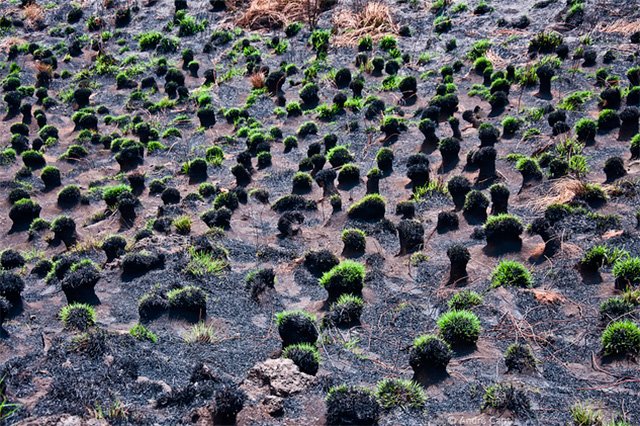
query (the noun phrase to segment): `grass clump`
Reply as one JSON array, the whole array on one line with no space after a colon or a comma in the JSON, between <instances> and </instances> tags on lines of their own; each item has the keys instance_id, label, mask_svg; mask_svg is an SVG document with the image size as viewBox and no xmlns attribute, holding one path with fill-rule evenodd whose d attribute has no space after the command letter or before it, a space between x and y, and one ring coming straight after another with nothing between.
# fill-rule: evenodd
<instances>
[{"instance_id":1,"label":"grass clump","mask_svg":"<svg viewBox=\"0 0 640 426\"><path fill-rule=\"evenodd\" d=\"M570 412L573 422L574 426L600 426L604 425L604 421L603 416L601 411L595 409L591 406L583 402L579 402L570 407Z\"/></svg>"},{"instance_id":2,"label":"grass clump","mask_svg":"<svg viewBox=\"0 0 640 426\"><path fill-rule=\"evenodd\" d=\"M534 36L531 40L529 46L529 52L552 53L563 41L562 35L556 32L546 31L542 31Z\"/></svg>"},{"instance_id":3,"label":"grass clump","mask_svg":"<svg viewBox=\"0 0 640 426\"><path fill-rule=\"evenodd\" d=\"M191 227L192 223L191 218L187 215L181 215L173 220L173 224L178 234L185 235L189 234L191 231Z\"/></svg>"},{"instance_id":4,"label":"grass clump","mask_svg":"<svg viewBox=\"0 0 640 426\"><path fill-rule=\"evenodd\" d=\"M342 145L337 145L329 150L327 154L327 161L334 167L339 167L343 165L351 162L354 158L346 146Z\"/></svg>"},{"instance_id":5,"label":"grass clump","mask_svg":"<svg viewBox=\"0 0 640 426\"><path fill-rule=\"evenodd\" d=\"M110 207L116 206L119 197L124 193L131 193L132 190L130 186L125 184L120 184L105 188L102 192L102 197L106 204Z\"/></svg>"},{"instance_id":6,"label":"grass clump","mask_svg":"<svg viewBox=\"0 0 640 426\"><path fill-rule=\"evenodd\" d=\"M348 211L348 216L352 218L361 219L370 219L372 220L384 218L386 208L384 198L378 194L369 194L362 198L362 199L351 205Z\"/></svg>"},{"instance_id":7,"label":"grass clump","mask_svg":"<svg viewBox=\"0 0 640 426\"><path fill-rule=\"evenodd\" d=\"M344 260L329 271L323 274L319 281L320 285L326 289L330 297L336 300L343 294L359 295L364 285L365 274L366 274L364 265L358 262L348 260Z\"/></svg>"},{"instance_id":8,"label":"grass clump","mask_svg":"<svg viewBox=\"0 0 640 426\"><path fill-rule=\"evenodd\" d=\"M183 337L184 341L189 344L201 343L208 344L214 344L217 340L216 333L213 325L207 323L202 320L191 327L187 333Z\"/></svg>"},{"instance_id":9,"label":"grass clump","mask_svg":"<svg viewBox=\"0 0 640 426\"><path fill-rule=\"evenodd\" d=\"M602 334L601 339L603 354L607 356L612 355L635 355L640 353L640 328L636 324L629 320L621 320L609 324Z\"/></svg>"},{"instance_id":10,"label":"grass clump","mask_svg":"<svg viewBox=\"0 0 640 426\"><path fill-rule=\"evenodd\" d=\"M157 335L141 324L137 324L129 330L129 334L138 340L144 341L146 340L156 344L157 340Z\"/></svg>"},{"instance_id":11,"label":"grass clump","mask_svg":"<svg viewBox=\"0 0 640 426\"><path fill-rule=\"evenodd\" d=\"M632 257L630 258L622 259L616 262L613 267L612 273L616 280L616 288L623 288L640 284L640 258L636 257Z\"/></svg>"},{"instance_id":12,"label":"grass clump","mask_svg":"<svg viewBox=\"0 0 640 426\"><path fill-rule=\"evenodd\" d=\"M297 365L301 372L312 375L317 373L321 360L319 352L315 345L308 343L295 343L297 344L290 345L285 348L282 353L282 357L290 359Z\"/></svg>"},{"instance_id":13,"label":"grass clump","mask_svg":"<svg viewBox=\"0 0 640 426\"><path fill-rule=\"evenodd\" d=\"M636 304L622 297L611 297L601 303L599 308L600 314L600 318L604 321L609 321L619 319L626 316L634 311L636 307Z\"/></svg>"},{"instance_id":14,"label":"grass clump","mask_svg":"<svg viewBox=\"0 0 640 426\"><path fill-rule=\"evenodd\" d=\"M523 288L528 288L533 286L533 279L530 271L522 264L516 261L506 260L502 260L494 270L491 277L492 287L507 286L511 286Z\"/></svg>"},{"instance_id":15,"label":"grass clump","mask_svg":"<svg viewBox=\"0 0 640 426\"><path fill-rule=\"evenodd\" d=\"M484 228L486 236L488 242L511 241L518 240L524 229L522 223L518 217L507 213L504 213L490 216L485 223Z\"/></svg>"},{"instance_id":16,"label":"grass clump","mask_svg":"<svg viewBox=\"0 0 640 426\"><path fill-rule=\"evenodd\" d=\"M558 103L557 108L563 110L570 111L574 111L578 110L581 106L593 97L593 93L589 91L575 91L565 97Z\"/></svg>"},{"instance_id":17,"label":"grass clump","mask_svg":"<svg viewBox=\"0 0 640 426\"><path fill-rule=\"evenodd\" d=\"M62 308L59 315L65 327L77 329L81 331L84 331L95 324L97 318L95 310L93 307L87 304L79 303L72 303Z\"/></svg>"},{"instance_id":18,"label":"grass clump","mask_svg":"<svg viewBox=\"0 0 640 426\"><path fill-rule=\"evenodd\" d=\"M520 372L535 371L537 362L531 349L530 346L513 342L506 350L504 354L505 364L510 372L513 371Z\"/></svg>"},{"instance_id":19,"label":"grass clump","mask_svg":"<svg viewBox=\"0 0 640 426\"><path fill-rule=\"evenodd\" d=\"M223 164L224 158L224 152L221 147L217 146L212 146L207 149L205 157L208 163L214 166L219 166Z\"/></svg>"},{"instance_id":20,"label":"grass clump","mask_svg":"<svg viewBox=\"0 0 640 426\"><path fill-rule=\"evenodd\" d=\"M387 378L382 380L377 384L376 395L381 407L388 410L398 407L404 409L418 409L424 406L426 400L426 396L421 386L413 381L401 379L393 379Z\"/></svg>"},{"instance_id":21,"label":"grass clump","mask_svg":"<svg viewBox=\"0 0 640 426\"><path fill-rule=\"evenodd\" d=\"M462 290L451 297L447 303L450 310L468 310L476 306L481 305L483 301L483 297L475 291L469 290Z\"/></svg>"},{"instance_id":22,"label":"grass clump","mask_svg":"<svg viewBox=\"0 0 640 426\"><path fill-rule=\"evenodd\" d=\"M467 58L473 62L479 58L484 56L491 46L491 41L484 39L475 42L467 54Z\"/></svg>"},{"instance_id":23,"label":"grass clump","mask_svg":"<svg viewBox=\"0 0 640 426\"><path fill-rule=\"evenodd\" d=\"M530 411L530 401L524 391L516 388L511 384L497 383L486 388L483 398L482 410L495 410L499 412L510 411L516 415L520 415Z\"/></svg>"},{"instance_id":24,"label":"grass clump","mask_svg":"<svg viewBox=\"0 0 640 426\"><path fill-rule=\"evenodd\" d=\"M336 302L331 304L328 318L330 323L336 325L350 325L358 322L364 307L364 301L361 297L350 294L342 294Z\"/></svg>"},{"instance_id":25,"label":"grass clump","mask_svg":"<svg viewBox=\"0 0 640 426\"><path fill-rule=\"evenodd\" d=\"M205 251L200 251L190 246L189 251L190 259L184 271L195 277L203 277L209 275L213 275L215 276L221 274L228 266L226 259L217 257L212 253Z\"/></svg>"},{"instance_id":26,"label":"grass clump","mask_svg":"<svg viewBox=\"0 0 640 426\"><path fill-rule=\"evenodd\" d=\"M477 341L481 331L481 327L479 319L473 312L465 310L455 310L444 313L436 321L443 339L453 347L473 346Z\"/></svg>"},{"instance_id":27,"label":"grass clump","mask_svg":"<svg viewBox=\"0 0 640 426\"><path fill-rule=\"evenodd\" d=\"M365 251L366 245L366 235L363 230L353 228L343 230L341 237L345 250L350 250L354 252L361 253Z\"/></svg>"},{"instance_id":28,"label":"grass clump","mask_svg":"<svg viewBox=\"0 0 640 426\"><path fill-rule=\"evenodd\" d=\"M585 269L594 271L604 266L610 266L619 261L627 259L630 255L626 250L619 248L613 248L603 245L596 245L587 250L580 261L580 265Z\"/></svg>"}]
</instances>

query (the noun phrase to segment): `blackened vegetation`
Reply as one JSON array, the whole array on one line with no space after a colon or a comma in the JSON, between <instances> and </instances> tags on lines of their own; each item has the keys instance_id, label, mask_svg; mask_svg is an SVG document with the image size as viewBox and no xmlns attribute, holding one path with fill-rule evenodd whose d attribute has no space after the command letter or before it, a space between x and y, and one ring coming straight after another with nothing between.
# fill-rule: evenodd
<instances>
[{"instance_id":1,"label":"blackened vegetation","mask_svg":"<svg viewBox=\"0 0 640 426\"><path fill-rule=\"evenodd\" d=\"M580 422L573 404L587 399L602 411L602 424L636 424L639 417L633 363L640 350L638 320L640 273L638 166L640 155L640 85L638 9L633 1L431 1L426 5L395 0L357 2L184 0L52 2L0 1L0 131L0 197L4 201L0 263L0 419L10 424L106 421L110 424L441 424L466 420L561 425ZM249 371L260 362L280 356L288 360L262 383L250 383ZM409 410L408 393L430 394L419 410Z\"/></svg>"},{"instance_id":2,"label":"blackened vegetation","mask_svg":"<svg viewBox=\"0 0 640 426\"><path fill-rule=\"evenodd\" d=\"M309 316L299 312L293 312L291 313L284 313L278 325L278 332L282 340L283 347L299 343L315 343L318 337L318 332L313 321Z\"/></svg>"},{"instance_id":3,"label":"blackened vegetation","mask_svg":"<svg viewBox=\"0 0 640 426\"><path fill-rule=\"evenodd\" d=\"M370 391L359 388L346 386L331 390L327 399L327 424L340 424L369 425L376 424L380 413L380 407L374 396Z\"/></svg>"},{"instance_id":4,"label":"blackened vegetation","mask_svg":"<svg viewBox=\"0 0 640 426\"><path fill-rule=\"evenodd\" d=\"M69 271L65 273L61 281L61 287L69 303L75 302L96 303L97 299L94 288L100 278L100 272L92 262L83 262L72 265Z\"/></svg>"},{"instance_id":5,"label":"blackened vegetation","mask_svg":"<svg viewBox=\"0 0 640 426\"><path fill-rule=\"evenodd\" d=\"M272 291L275 287L276 276L274 270L270 268L265 268L249 273L246 279L246 285L253 299L258 300L261 295L271 288Z\"/></svg>"},{"instance_id":6,"label":"blackened vegetation","mask_svg":"<svg viewBox=\"0 0 640 426\"><path fill-rule=\"evenodd\" d=\"M448 343L437 337L432 335L425 335L417 338L410 350L410 354L409 363L414 372L414 380L422 384L429 384L442 379L447 376L446 368L453 355L452 351Z\"/></svg>"},{"instance_id":7,"label":"blackened vegetation","mask_svg":"<svg viewBox=\"0 0 640 426\"><path fill-rule=\"evenodd\" d=\"M146 251L142 251L134 253L130 253L124 256L122 260L122 267L123 275L132 277L144 275L146 273L154 269L164 268L164 264L165 258L163 253L157 253Z\"/></svg>"},{"instance_id":8,"label":"blackened vegetation","mask_svg":"<svg viewBox=\"0 0 640 426\"><path fill-rule=\"evenodd\" d=\"M305 254L304 259L304 266L311 272L319 276L328 271L339 264L339 260L337 256L327 249L323 249L315 251L311 251Z\"/></svg>"}]
</instances>

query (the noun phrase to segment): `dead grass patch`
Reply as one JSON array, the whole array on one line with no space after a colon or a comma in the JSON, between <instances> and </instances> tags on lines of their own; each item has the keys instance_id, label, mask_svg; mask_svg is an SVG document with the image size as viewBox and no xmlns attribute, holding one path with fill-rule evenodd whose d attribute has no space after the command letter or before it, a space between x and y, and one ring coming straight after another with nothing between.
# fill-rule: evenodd
<instances>
[{"instance_id":1,"label":"dead grass patch","mask_svg":"<svg viewBox=\"0 0 640 426\"><path fill-rule=\"evenodd\" d=\"M23 8L23 12L24 18L28 25L32 27L37 26L44 21L44 10L41 6L36 3L31 3Z\"/></svg>"},{"instance_id":2,"label":"dead grass patch","mask_svg":"<svg viewBox=\"0 0 640 426\"><path fill-rule=\"evenodd\" d=\"M368 2L364 7L359 10L342 9L336 13L333 22L336 35L333 41L339 45L356 45L359 39L365 36L370 36L373 40L377 40L386 35L396 34L398 30L397 24L395 23L388 5L380 2Z\"/></svg>"},{"instance_id":3,"label":"dead grass patch","mask_svg":"<svg viewBox=\"0 0 640 426\"><path fill-rule=\"evenodd\" d=\"M606 33L618 33L626 35L636 32L640 31L640 21L631 21L624 19L619 19L609 23L600 23L597 27L598 31Z\"/></svg>"},{"instance_id":4,"label":"dead grass patch","mask_svg":"<svg viewBox=\"0 0 640 426\"><path fill-rule=\"evenodd\" d=\"M588 183L574 178L567 177L559 179L553 182L549 190L547 195L538 198L530 203L530 207L534 210L538 212L544 211L550 204L564 204L573 200L574 198L586 195L589 190ZM613 188L609 185L602 185L602 187L607 193Z\"/></svg>"},{"instance_id":5,"label":"dead grass patch","mask_svg":"<svg viewBox=\"0 0 640 426\"><path fill-rule=\"evenodd\" d=\"M7 52L8 52L13 45L21 45L28 42L27 41L27 40L17 37L8 37L4 39L0 39L0 51Z\"/></svg>"},{"instance_id":6,"label":"dead grass patch","mask_svg":"<svg viewBox=\"0 0 640 426\"><path fill-rule=\"evenodd\" d=\"M252 73L249 79L253 89L260 89L264 87L265 85L265 75L261 72Z\"/></svg>"},{"instance_id":7,"label":"dead grass patch","mask_svg":"<svg viewBox=\"0 0 640 426\"><path fill-rule=\"evenodd\" d=\"M584 251L580 246L564 241L562 241L562 253L569 257L580 258L581 258Z\"/></svg>"},{"instance_id":8,"label":"dead grass patch","mask_svg":"<svg viewBox=\"0 0 640 426\"><path fill-rule=\"evenodd\" d=\"M496 53L489 49L485 54L486 58L490 60L494 67L494 69L505 69L510 62L504 59Z\"/></svg>"},{"instance_id":9,"label":"dead grass patch","mask_svg":"<svg viewBox=\"0 0 640 426\"><path fill-rule=\"evenodd\" d=\"M308 23L314 27L318 15L322 10L330 4L327 0L251 0L244 14L236 21L237 25L255 30L260 29L267 29L280 28L289 23L298 21Z\"/></svg>"},{"instance_id":10,"label":"dead grass patch","mask_svg":"<svg viewBox=\"0 0 640 426\"><path fill-rule=\"evenodd\" d=\"M37 62L35 66L35 67L38 72L42 72L52 75L53 71L53 69L51 65L41 62Z\"/></svg>"}]
</instances>

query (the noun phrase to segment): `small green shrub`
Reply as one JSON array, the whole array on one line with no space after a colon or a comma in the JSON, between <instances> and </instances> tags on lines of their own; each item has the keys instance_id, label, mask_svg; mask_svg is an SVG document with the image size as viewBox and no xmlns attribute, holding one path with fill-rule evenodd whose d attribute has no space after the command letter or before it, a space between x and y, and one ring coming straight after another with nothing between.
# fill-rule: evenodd
<instances>
[{"instance_id":1,"label":"small green shrub","mask_svg":"<svg viewBox=\"0 0 640 426\"><path fill-rule=\"evenodd\" d=\"M96 313L93 307L89 305L80 303L72 303L62 308L59 314L60 318L65 326L66 327L74 328L83 331L96 324Z\"/></svg>"},{"instance_id":2,"label":"small green shrub","mask_svg":"<svg viewBox=\"0 0 640 426\"><path fill-rule=\"evenodd\" d=\"M633 258L622 259L616 262L613 267L612 272L613 275L616 279L616 284L617 288L621 288L629 286L634 286L640 284L640 258L636 257L631 257Z\"/></svg>"},{"instance_id":3,"label":"small green shrub","mask_svg":"<svg viewBox=\"0 0 640 426\"><path fill-rule=\"evenodd\" d=\"M533 286L533 279L530 271L523 265L516 261L502 260L494 270L491 277L492 287L507 286L511 286L523 288L528 288Z\"/></svg>"},{"instance_id":4,"label":"small green shrub","mask_svg":"<svg viewBox=\"0 0 640 426\"><path fill-rule=\"evenodd\" d=\"M155 343L157 342L157 335L141 324L137 324L129 330L129 334L138 340L144 341L145 340Z\"/></svg>"},{"instance_id":5,"label":"small green shrub","mask_svg":"<svg viewBox=\"0 0 640 426\"><path fill-rule=\"evenodd\" d=\"M476 306L481 305L483 301L483 297L476 292L471 290L463 290L458 292L451 297L447 303L450 310L468 310Z\"/></svg>"},{"instance_id":6,"label":"small green shrub","mask_svg":"<svg viewBox=\"0 0 640 426\"><path fill-rule=\"evenodd\" d=\"M469 346L475 344L479 337L481 330L480 322L477 316L472 312L465 310L450 311L443 314L438 318L437 323L442 337L446 341L453 347Z\"/></svg>"},{"instance_id":7,"label":"small green shrub","mask_svg":"<svg viewBox=\"0 0 640 426\"><path fill-rule=\"evenodd\" d=\"M346 294L359 295L364 285L365 273L365 267L360 263L349 260L344 260L327 272L323 274L319 281L320 285L326 289L332 299L338 299L341 295Z\"/></svg>"},{"instance_id":8,"label":"small green shrub","mask_svg":"<svg viewBox=\"0 0 640 426\"><path fill-rule=\"evenodd\" d=\"M426 401L426 396L424 391L420 385L410 380L398 379L391 379L387 378L380 381L377 385L376 396L382 408L389 410L398 407L404 409L419 409L423 407Z\"/></svg>"},{"instance_id":9,"label":"small green shrub","mask_svg":"<svg viewBox=\"0 0 640 426\"><path fill-rule=\"evenodd\" d=\"M604 355L635 355L640 353L640 328L634 323L628 320L616 321L608 325L601 337L601 342Z\"/></svg>"}]
</instances>

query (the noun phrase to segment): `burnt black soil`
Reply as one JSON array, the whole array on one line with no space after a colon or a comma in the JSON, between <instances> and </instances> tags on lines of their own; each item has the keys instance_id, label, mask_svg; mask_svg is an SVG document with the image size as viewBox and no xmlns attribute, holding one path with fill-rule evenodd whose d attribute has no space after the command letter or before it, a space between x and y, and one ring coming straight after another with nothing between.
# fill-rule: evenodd
<instances>
[{"instance_id":1,"label":"burnt black soil","mask_svg":"<svg viewBox=\"0 0 640 426\"><path fill-rule=\"evenodd\" d=\"M327 314L326 292L302 263L309 250L327 249L342 257L341 230L356 227L366 232L366 252L354 259L366 265L365 304L359 325L351 328L322 327L318 346L322 360L316 383L304 392L285 399L282 416L252 418L253 400L237 418L240 424L324 424L324 397L331 386L345 383L370 387L386 377L410 379L409 348L418 335L437 332L436 319L448 309L446 301L461 288L447 285L450 264L445 251L453 242L465 245L471 254L465 287L484 295L483 304L475 308L483 329L476 347L455 354L445 376L426 386L427 401L423 409L383 411L380 424L492 424L499 419L520 424L564 425L571 421L570 406L585 401L602 410L608 420L621 415L631 424L640 424L638 363L631 360L610 361L601 357L600 336L605 325L597 312L601 302L617 294L610 266L586 275L576 267L584 251L599 243L629 251L630 256L640 256L636 214L640 205L639 169L629 150L630 137L617 129L599 135L583 149L589 172L554 181L543 166L544 179L524 185L510 153L542 159L575 132L554 136L547 115L568 93L591 91L586 103L566 113L569 130L583 117L597 119L600 109L596 71L605 67L610 78L603 84L628 90L627 70L638 65L638 45L631 42L631 30L640 31L637 5L625 0L585 0L579 16L568 16L567 1L491 0L489 14L474 13L479 1L457 1L437 14L425 2L385 1L398 28L409 25L410 35L397 35L401 77L415 76L417 96L407 103L398 89L384 90L382 83L387 74L376 75L354 66L357 46L339 44L335 30L323 60L309 43L311 28L306 23L296 36L286 37L283 28L251 30L234 24L248 6L213 12L207 0L188 1L187 13L198 22L207 21L203 31L181 38L173 26L174 1L83 1L80 21L67 24L70 1L0 1L0 73L5 90L0 104L2 148L12 147L10 127L23 119L20 113L12 117L7 98L10 72L18 76L25 103L44 111L48 124L58 128L59 140L39 141L47 164L60 168L63 186L46 189L38 170L24 170L22 159L4 151L0 167L0 247L21 251L28 264L13 270L25 281L25 289L0 328L0 394L19 407L4 423L13 424L64 414L98 419L114 407L125 407L126 415L108 418L114 424L191 424L196 409L209 405L222 384L240 384L255 364L280 355L281 343L273 318L276 312L303 308L321 318ZM444 188L451 177L461 175L489 197L488 182L475 182L479 169L467 166L467 154L479 148L478 124L491 123L499 129L505 116L518 117L522 124L515 134L497 141L496 180L510 189L509 210L527 226L552 203L571 203L573 211L550 225L562 240L562 249L551 258L543 257L544 241L525 232L516 250L494 250L486 246L480 222L458 210L459 228L445 232L436 231L438 213L456 209ZM365 108L347 108L327 120L308 107L299 118L276 114L279 99L253 90L247 68L278 70L283 63L296 65L298 72L286 77L281 94L287 102L300 101L298 92L308 80L318 83L320 104L330 105L338 92L353 100L350 88L338 89L331 76L343 66L364 79L363 97L375 96L384 102L384 115L398 117L407 127L388 139L380 129L382 113L366 119ZM330 133L351 150L361 178L351 187L336 186L343 208L337 212L316 182L303 199L311 202L288 237L278 230L279 215L268 205L292 192L291 179L315 142L326 155L323 138ZM59 278L29 273L40 260L56 261L63 257L92 260L101 272L92 302L98 322L86 335L64 327L57 313L68 303ZM214 343L186 343L191 323L167 308L143 323L158 336L156 343L134 339L128 331L139 322L138 301L151 291L161 294L189 285L200 287L206 294L206 320L217 333ZM475 42L487 39L492 46L486 55L497 72L514 65L518 73L545 60L556 64L550 99L538 96L538 86L512 82L507 106L497 114L477 90L484 85L468 55ZM424 146L419 119L443 81L439 70L460 61L453 75L461 134L459 161L442 167L440 150ZM432 186L416 200L416 218L425 229L423 256L400 254L395 205L413 197L406 162L419 151L428 155ZM22 187L41 208L40 217L50 222L62 214L75 220L77 242L65 245L50 233L12 225L9 193ZM365 222L348 217L348 208L366 194L367 172L376 166L376 151L385 145L394 151L393 169L380 178L379 191L386 201L385 220ZM246 147L246 130L251 121L266 135L276 126L283 134L268 139L272 163L261 168L253 157L250 183L240 188L230 170ZM532 408L525 416L481 412L484 389L497 382L512 382L525 390ZM153 151L145 141L143 162L120 166L114 153L100 137L143 139L135 123L147 123L165 148ZM210 230L199 217L214 206L214 196L196 194L203 180L216 186L215 192L237 191L240 201L227 227ZM101 188L127 183L129 172L144 174L145 188L135 191L135 219L104 203ZM519 260L534 273L532 289L491 288L491 272L501 259ZM225 250L226 268L197 276L188 271L196 235ZM514 342L530 344L539 363L535 374L507 374L503 353ZM89 104L98 120L98 132L79 132L71 118L78 108L72 93L80 86L91 89ZM184 74L187 98L166 103L165 78L156 72L161 57ZM569 48L569 58L529 52L530 41L543 31L556 31ZM183 164L205 154L214 145L225 151L222 165L208 164L206 178L185 175ZM255 298L244 284L247 272L273 267L276 287ZM122 274L123 254L143 251L162 256L164 260L134 274ZM176 38L175 52L140 51L139 37L153 30ZM568 181L602 185L608 197L605 203L589 204L570 193ZM115 233L128 240L125 251L109 263L100 243ZM339 10L364 6L340 0L319 15L318 28L331 29ZM627 176L608 183L602 166L612 155L623 158ZM308 120L317 123L318 133L298 137L298 146L287 153L282 142ZM83 196L77 206L59 206L56 193L65 185L78 185ZM205 129L198 119L198 97L209 96L216 123ZM150 190L155 179L180 192L179 204L165 206L161 194ZM195 78L183 67L182 50L191 48L200 68ZM33 94L41 73L50 74L45 106ZM451 15L452 28L441 35L432 30L440 14ZM28 125L28 148L36 148L39 128L35 116ZM187 215L193 223L187 236L177 231L172 220ZM244 121L228 123L223 113L234 107L246 112ZM131 21L120 29L115 26L116 11L130 8ZM63 158L70 145L82 145L88 153L84 158ZM596 66L584 66L579 53L594 49L598 56ZM453 135L442 115L435 134L441 139ZM136 88L145 77L155 77L158 90ZM273 36L289 44L279 55L271 46ZM131 87L117 88L116 76L124 71ZM254 189L268 190L268 204L251 195ZM476 125L462 119L463 111L475 109ZM256 49L262 61L251 65L245 55ZM216 82L205 86L206 70L215 70ZM204 363L212 374L205 379L196 374ZM367 55L392 57L377 46ZM530 19L527 26L513 24L524 15ZM68 56L74 42L82 50ZM103 27L90 29L98 16ZM457 48L446 50L453 38Z\"/></svg>"}]
</instances>

